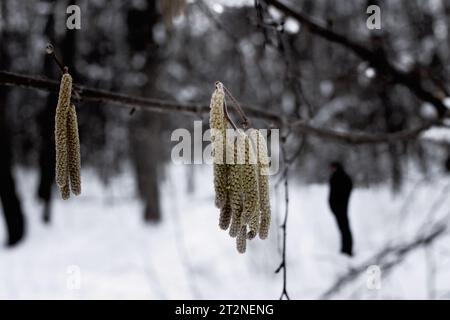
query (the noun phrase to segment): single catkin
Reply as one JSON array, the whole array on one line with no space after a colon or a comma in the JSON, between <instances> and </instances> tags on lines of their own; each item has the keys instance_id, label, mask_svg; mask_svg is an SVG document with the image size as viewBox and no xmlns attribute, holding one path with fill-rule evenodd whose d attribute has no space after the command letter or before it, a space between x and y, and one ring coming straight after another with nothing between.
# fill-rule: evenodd
<instances>
[{"instance_id":1,"label":"single catkin","mask_svg":"<svg viewBox=\"0 0 450 320\"><path fill-rule=\"evenodd\" d=\"M271 212L269 190L269 161L267 149L267 144L265 138L259 131L257 136L258 154L258 168L259 173L258 177L259 187L259 196L261 216L260 224L259 229L259 237L262 239L266 239L268 236L270 226L271 218Z\"/></svg>"},{"instance_id":2,"label":"single catkin","mask_svg":"<svg viewBox=\"0 0 450 320\"><path fill-rule=\"evenodd\" d=\"M228 173L229 169L227 165L223 164L214 164L214 169L213 167L214 175L214 179L215 193L216 195L215 200L215 204L217 208L223 208L226 202L227 194L227 186L228 180L227 182Z\"/></svg>"},{"instance_id":3,"label":"single catkin","mask_svg":"<svg viewBox=\"0 0 450 320\"><path fill-rule=\"evenodd\" d=\"M231 221L231 207L229 203L226 203L224 207L220 209L219 226L222 230L227 230L230 225Z\"/></svg>"},{"instance_id":4,"label":"single catkin","mask_svg":"<svg viewBox=\"0 0 450 320\"><path fill-rule=\"evenodd\" d=\"M241 169L240 165L231 165L229 171L229 201L231 213L231 223L229 233L230 237L236 237L241 227L241 223L242 209L243 208L242 201L242 194L241 173Z\"/></svg>"},{"instance_id":5,"label":"single catkin","mask_svg":"<svg viewBox=\"0 0 450 320\"><path fill-rule=\"evenodd\" d=\"M59 187L60 193L63 200L66 200L70 198L70 188L69 179L69 175L67 175L66 178L66 184L62 186Z\"/></svg>"},{"instance_id":6,"label":"single catkin","mask_svg":"<svg viewBox=\"0 0 450 320\"><path fill-rule=\"evenodd\" d=\"M72 77L67 73L62 76L60 87L58 102L56 110L55 123L55 136L56 158L56 173L55 171L57 185L61 188L67 185L68 177L68 163L67 140L67 117L71 94L72 86Z\"/></svg>"},{"instance_id":7,"label":"single catkin","mask_svg":"<svg viewBox=\"0 0 450 320\"><path fill-rule=\"evenodd\" d=\"M78 195L81 193L81 177L80 173L81 169L80 150L80 143L79 139L77 118L76 109L72 103L68 109L67 120L67 141L68 163L68 167L70 179L70 184L71 190L73 194Z\"/></svg>"},{"instance_id":8,"label":"single catkin","mask_svg":"<svg viewBox=\"0 0 450 320\"><path fill-rule=\"evenodd\" d=\"M247 235L247 238L250 240L254 238L255 238L259 231L260 227L260 217L259 210L257 213L252 215L249 222L249 231Z\"/></svg>"},{"instance_id":9,"label":"single catkin","mask_svg":"<svg viewBox=\"0 0 450 320\"><path fill-rule=\"evenodd\" d=\"M224 102L224 92L222 84L218 82L215 90L212 96L210 106L210 122L214 169L214 184L216 197L215 198L215 203L218 208L223 208L227 198L227 185L228 167L225 160L226 132L226 122L223 108Z\"/></svg>"},{"instance_id":10,"label":"single catkin","mask_svg":"<svg viewBox=\"0 0 450 320\"><path fill-rule=\"evenodd\" d=\"M239 231L239 232L236 238L236 247L238 252L242 254L243 253L245 253L246 249L246 242L247 238L246 229L246 225L243 225Z\"/></svg>"},{"instance_id":11,"label":"single catkin","mask_svg":"<svg viewBox=\"0 0 450 320\"><path fill-rule=\"evenodd\" d=\"M244 136L245 142L245 164L243 164L242 173L242 180L244 197L243 210L243 222L250 225L250 231L247 238L251 239L254 238L258 232L259 218L259 200L258 173L258 168L256 154L256 139L252 139L251 135L249 136ZM250 133L254 132L256 130L251 130Z\"/></svg>"},{"instance_id":12,"label":"single catkin","mask_svg":"<svg viewBox=\"0 0 450 320\"><path fill-rule=\"evenodd\" d=\"M244 197L243 172L244 166L242 157L245 157L245 137L243 131L237 130L237 137L233 143L232 154L233 154L232 161L233 163L229 165L228 186L228 193L232 216L229 233L231 237L236 237L241 229L243 221L242 216L244 202L243 204Z\"/></svg>"}]
</instances>

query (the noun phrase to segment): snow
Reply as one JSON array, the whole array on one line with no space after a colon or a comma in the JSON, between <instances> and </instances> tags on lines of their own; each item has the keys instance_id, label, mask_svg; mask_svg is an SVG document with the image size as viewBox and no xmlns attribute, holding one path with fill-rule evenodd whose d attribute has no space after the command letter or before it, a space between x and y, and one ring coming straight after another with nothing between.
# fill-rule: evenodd
<instances>
[{"instance_id":1,"label":"snow","mask_svg":"<svg viewBox=\"0 0 450 320\"><path fill-rule=\"evenodd\" d=\"M281 233L279 228L284 210L283 186L272 188L273 222L269 239L264 241L258 239L251 242L244 256L236 252L233 239L218 227L218 212L213 203L212 169L208 166L179 166L168 167L168 178L162 187L163 222L158 225L142 224L140 203L135 199L133 178L128 172L118 177L106 188L89 170L83 171L84 187L82 196L65 201L58 200L53 203L53 220L50 226L43 225L40 220L41 205L35 199L36 173L21 169L15 171L28 222L28 236L23 244L13 249L0 248L0 299L278 299L281 292L282 274L273 274L280 262ZM350 259L338 254L339 244L337 229L327 206L327 187L323 185L303 185L292 180L290 184L290 209L288 225L288 292L293 299L318 299L338 277L374 254L387 243L411 239L418 231L433 203L443 197L441 192L450 182L446 177L436 178L430 180L411 175L402 194L393 197L388 186L366 189L356 189L351 198L350 218L354 236L356 258ZM427 277L423 250L419 250L409 256L394 272L382 279L381 289L377 291L367 289L365 275L334 298L427 298ZM433 245L433 253L437 262L437 296L444 296L450 289L449 259L442 253L448 238ZM196 189L191 193L187 193L186 170L194 170ZM443 215L450 201L447 196L439 210ZM4 230L0 227L0 237L5 237Z\"/></svg>"},{"instance_id":2,"label":"snow","mask_svg":"<svg viewBox=\"0 0 450 320\"><path fill-rule=\"evenodd\" d=\"M450 142L450 128L442 127L433 127L429 129L422 133L421 137L425 139L428 139L433 141L442 142Z\"/></svg>"}]
</instances>

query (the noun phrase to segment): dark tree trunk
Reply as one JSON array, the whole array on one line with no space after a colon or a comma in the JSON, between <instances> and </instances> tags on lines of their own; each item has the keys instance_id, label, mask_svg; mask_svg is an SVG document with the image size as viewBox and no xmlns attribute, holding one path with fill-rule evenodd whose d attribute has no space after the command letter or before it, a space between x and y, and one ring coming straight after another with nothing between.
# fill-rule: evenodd
<instances>
[{"instance_id":1,"label":"dark tree trunk","mask_svg":"<svg viewBox=\"0 0 450 320\"><path fill-rule=\"evenodd\" d=\"M447 152L447 156L444 163L444 168L446 173L449 174L450 174L450 146L447 146L448 151Z\"/></svg>"},{"instance_id":2,"label":"dark tree trunk","mask_svg":"<svg viewBox=\"0 0 450 320\"><path fill-rule=\"evenodd\" d=\"M49 93L45 107L39 115L39 128L41 136L41 143L39 153L39 168L40 178L38 190L38 196L44 204L42 219L44 223L50 223L51 219L51 208L52 192L55 176L54 170L55 166L54 126L55 109L57 104L58 95L54 93ZM69 71L72 76L76 77L76 71L74 67L75 55L75 34L76 30L67 30L60 46L57 45L55 35L55 20L54 13L50 13L45 29L45 35L50 43L56 46L56 48L61 48L63 63L69 67ZM44 63L44 73L48 78L59 79L61 76L61 72L56 65L50 56L47 56ZM48 2L53 5L56 1L50 0ZM70 4L75 3L71 0Z\"/></svg>"},{"instance_id":3,"label":"dark tree trunk","mask_svg":"<svg viewBox=\"0 0 450 320\"><path fill-rule=\"evenodd\" d=\"M3 87L0 91L0 148L1 152L0 161L0 198L2 205L3 213L7 230L7 245L12 246L18 243L25 236L25 224L24 217L19 199L16 192L16 188L14 178L12 172L12 153L11 136L6 115L7 89ZM0 43L3 43L0 47L0 69L4 69L8 65L9 59L5 43L8 41L6 31L0 32ZM3 2L2 11L4 16L7 15L5 2Z\"/></svg>"},{"instance_id":4,"label":"dark tree trunk","mask_svg":"<svg viewBox=\"0 0 450 320\"><path fill-rule=\"evenodd\" d=\"M383 104L385 124L387 132L396 132L402 130L404 127L404 118L401 110L401 106L393 106L391 101L385 90L383 90L380 95L381 95L381 100ZM401 188L403 179L403 175L401 159L401 150L403 146L398 143L389 143L388 146L389 153L391 166L391 175L392 189L394 193L400 192Z\"/></svg>"},{"instance_id":5,"label":"dark tree trunk","mask_svg":"<svg viewBox=\"0 0 450 320\"><path fill-rule=\"evenodd\" d=\"M40 177L38 189L38 196L44 205L42 216L43 223L50 223L51 217L51 211L52 189L55 176L54 172L55 164L54 135L54 109L57 102L57 97L53 94L49 94L45 108L39 115L38 117L40 125L41 143L39 153L39 171Z\"/></svg>"},{"instance_id":6,"label":"dark tree trunk","mask_svg":"<svg viewBox=\"0 0 450 320\"><path fill-rule=\"evenodd\" d=\"M134 119L130 123L129 131L132 154L131 158L135 171L139 195L144 203L144 220L148 222L158 222L161 218L159 195L159 184L158 173L161 168L162 153L159 135L162 129L161 124L162 118L156 114L138 113L133 115ZM146 9L130 8L127 18L128 32L128 41L130 49L130 55L139 54L145 55L146 59L145 66L140 70L136 70L136 72L144 72L148 78L148 82L137 91L136 94L145 96L155 92L155 87L154 80L157 79L157 68L158 56L156 43L154 43L152 30L154 25L159 19L156 9L156 1L152 0L148 0Z\"/></svg>"},{"instance_id":7,"label":"dark tree trunk","mask_svg":"<svg viewBox=\"0 0 450 320\"><path fill-rule=\"evenodd\" d=\"M132 121L132 127L130 128L132 153L132 160L134 165L139 195L144 203L144 213L143 217L145 221L152 222L156 222L160 220L161 216L160 212L159 189L159 184L158 173L160 158L159 160L158 141L157 136L159 127L148 114L141 114L141 121ZM146 122L150 128L146 128L144 122Z\"/></svg>"},{"instance_id":8,"label":"dark tree trunk","mask_svg":"<svg viewBox=\"0 0 450 320\"><path fill-rule=\"evenodd\" d=\"M11 138L9 130L7 126L6 113L5 111L6 93L2 92L0 95L0 150L2 150L2 154L0 158L0 196L8 234L7 245L12 246L18 243L24 236L24 218L21 207L20 201L17 195L14 178L12 174L12 161Z\"/></svg>"},{"instance_id":9,"label":"dark tree trunk","mask_svg":"<svg viewBox=\"0 0 450 320\"><path fill-rule=\"evenodd\" d=\"M75 66L77 46L76 43L76 38L77 32L81 32L75 28L71 30L66 28L65 30L65 34L61 42L61 47L63 62L69 69L69 72L75 80L79 77ZM70 0L68 5L75 5L77 1Z\"/></svg>"},{"instance_id":10,"label":"dark tree trunk","mask_svg":"<svg viewBox=\"0 0 450 320\"><path fill-rule=\"evenodd\" d=\"M46 106L38 116L39 127L41 138L41 142L39 152L39 169L40 179L38 189L38 198L43 202L44 206L42 216L43 223L50 223L51 217L51 211L52 189L54 182L55 154L54 139L54 115L58 97L55 93L50 93L47 98ZM54 15L52 12L49 16L45 29L45 34L47 38L51 43L55 44L54 25ZM54 61L48 56L47 56L44 63L44 74L50 78L55 78L58 74L55 72ZM54 3L54 0L50 1L50 3Z\"/></svg>"},{"instance_id":11,"label":"dark tree trunk","mask_svg":"<svg viewBox=\"0 0 450 320\"><path fill-rule=\"evenodd\" d=\"M383 110L383 115L385 130L390 133L399 131L405 129L405 116L401 105L395 105L392 99L389 95L389 84L385 82L381 81L379 85L378 84L379 95ZM398 142L396 143L389 143L388 146L391 168L391 182L392 190L395 194L400 191L402 186L403 178L402 162L401 153L404 152L405 146ZM383 39L374 36L372 39L372 45L375 51L379 52L380 55L386 55L385 46Z\"/></svg>"}]
</instances>

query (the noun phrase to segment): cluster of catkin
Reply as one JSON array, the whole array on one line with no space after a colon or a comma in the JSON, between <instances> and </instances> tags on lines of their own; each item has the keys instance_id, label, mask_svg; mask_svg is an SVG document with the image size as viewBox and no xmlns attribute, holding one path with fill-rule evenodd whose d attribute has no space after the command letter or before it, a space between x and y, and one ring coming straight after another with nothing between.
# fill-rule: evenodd
<instances>
[{"instance_id":1,"label":"cluster of catkin","mask_svg":"<svg viewBox=\"0 0 450 320\"><path fill-rule=\"evenodd\" d=\"M222 85L219 81L211 98L210 111L210 122L214 172L215 204L220 210L219 227L224 230L229 229L229 235L236 239L236 246L239 253L245 253L247 240L255 238L258 234L261 239L267 239L270 224L271 214L269 194L268 172L269 162L266 142L263 136L258 130L250 129L246 133L239 129L235 130L230 129L225 115L224 106L225 93Z\"/></svg>"},{"instance_id":2,"label":"cluster of catkin","mask_svg":"<svg viewBox=\"0 0 450 320\"><path fill-rule=\"evenodd\" d=\"M72 81L70 74L66 73L62 77L60 87L58 102L56 110L55 123L56 168L55 173L56 177L56 181L63 199L68 199L70 196L70 191L77 196L81 193L80 160L80 146L79 139L77 118L75 106L71 103Z\"/></svg>"}]
</instances>

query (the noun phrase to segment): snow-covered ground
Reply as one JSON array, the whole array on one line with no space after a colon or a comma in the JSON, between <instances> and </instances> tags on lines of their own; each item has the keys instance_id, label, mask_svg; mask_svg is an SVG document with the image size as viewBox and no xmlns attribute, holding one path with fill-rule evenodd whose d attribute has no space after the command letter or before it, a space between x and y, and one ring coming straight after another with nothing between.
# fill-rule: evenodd
<instances>
[{"instance_id":1,"label":"snow-covered ground","mask_svg":"<svg viewBox=\"0 0 450 320\"><path fill-rule=\"evenodd\" d=\"M281 294L282 276L273 272L280 263L281 237L279 226L284 213L283 186L272 188L273 222L269 240L252 240L246 254L242 256L236 252L233 239L218 228L218 212L213 203L212 171L210 167L195 166L195 191L187 193L187 170L193 170L194 166L176 166L169 169L162 190L163 222L158 225L146 225L142 223L141 206L134 196L134 186L132 176L125 174L117 178L107 187L101 184L92 172L84 171L83 195L68 201L56 200L53 205L53 220L50 226L43 225L40 220L42 206L35 199L36 173L18 169L16 174L28 224L27 241L13 249L0 248L0 299L250 299L277 299ZM327 187L323 185L302 185L291 181L288 229L287 266L288 291L292 299L317 299L331 286L337 278L381 249L385 243L411 239L417 232L436 201L437 216L447 213L450 201L444 189L450 182L446 176L425 181L420 177L409 178L401 194L393 197L388 186L369 189L356 189L351 198L350 217L354 236L356 257L350 259L338 254L339 238L333 218L327 206ZM390 274L381 278L381 290L368 290L364 275L334 298L428 298L431 280L436 297L447 298L450 291L450 252L447 235L431 247L436 276L432 281L428 275L424 249L417 250ZM5 238L4 229L0 224L0 238Z\"/></svg>"}]
</instances>

